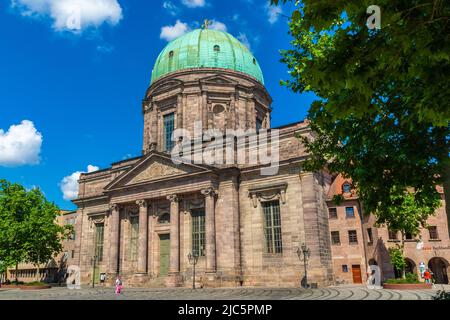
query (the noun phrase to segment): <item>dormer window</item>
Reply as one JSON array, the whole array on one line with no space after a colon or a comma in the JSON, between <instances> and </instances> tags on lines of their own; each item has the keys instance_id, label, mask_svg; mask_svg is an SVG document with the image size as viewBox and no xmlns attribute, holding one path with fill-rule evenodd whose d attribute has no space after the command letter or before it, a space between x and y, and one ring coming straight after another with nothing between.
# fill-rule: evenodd
<instances>
[{"instance_id":1,"label":"dormer window","mask_svg":"<svg viewBox=\"0 0 450 320\"><path fill-rule=\"evenodd\" d=\"M351 191L351 185L347 182L345 183L344 183L342 187L343 193L350 193Z\"/></svg>"}]
</instances>

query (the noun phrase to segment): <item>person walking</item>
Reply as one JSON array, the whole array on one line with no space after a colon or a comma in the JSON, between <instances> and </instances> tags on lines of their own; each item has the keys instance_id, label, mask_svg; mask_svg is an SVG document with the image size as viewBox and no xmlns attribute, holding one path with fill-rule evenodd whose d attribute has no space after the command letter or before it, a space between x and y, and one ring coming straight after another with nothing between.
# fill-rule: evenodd
<instances>
[{"instance_id":1,"label":"person walking","mask_svg":"<svg viewBox=\"0 0 450 320\"><path fill-rule=\"evenodd\" d=\"M120 276L117 276L116 280L115 281L115 294L117 295L121 294L122 290L122 282L120 278Z\"/></svg>"},{"instance_id":2,"label":"person walking","mask_svg":"<svg viewBox=\"0 0 450 320\"><path fill-rule=\"evenodd\" d=\"M423 278L425 279L425 283L431 283L431 271L430 273L429 269L426 269L424 273Z\"/></svg>"}]
</instances>

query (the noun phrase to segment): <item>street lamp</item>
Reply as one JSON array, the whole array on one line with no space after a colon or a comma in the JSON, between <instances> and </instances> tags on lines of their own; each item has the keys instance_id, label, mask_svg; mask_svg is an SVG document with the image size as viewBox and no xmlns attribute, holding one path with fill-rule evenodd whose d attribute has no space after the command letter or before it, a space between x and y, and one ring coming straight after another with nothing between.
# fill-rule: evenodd
<instances>
[{"instance_id":1,"label":"street lamp","mask_svg":"<svg viewBox=\"0 0 450 320\"><path fill-rule=\"evenodd\" d=\"M306 245L304 242L301 246L302 247L298 247L296 252L298 256L300 261L304 260L303 261L304 267L304 277L301 282L303 282L301 284L303 288L308 288L309 286L307 280L307 266L310 255L310 250Z\"/></svg>"},{"instance_id":2,"label":"street lamp","mask_svg":"<svg viewBox=\"0 0 450 320\"><path fill-rule=\"evenodd\" d=\"M195 267L197 263L198 259L198 255L196 251L194 249L191 255L191 253L188 254L188 259L190 264L193 265L193 289L195 289Z\"/></svg>"}]
</instances>

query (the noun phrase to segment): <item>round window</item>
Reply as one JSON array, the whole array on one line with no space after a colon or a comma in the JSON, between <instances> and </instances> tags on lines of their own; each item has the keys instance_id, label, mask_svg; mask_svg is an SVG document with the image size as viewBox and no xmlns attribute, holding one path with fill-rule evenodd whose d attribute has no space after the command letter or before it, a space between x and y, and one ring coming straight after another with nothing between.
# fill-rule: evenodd
<instances>
[{"instance_id":1,"label":"round window","mask_svg":"<svg viewBox=\"0 0 450 320\"><path fill-rule=\"evenodd\" d=\"M217 104L219 105L215 105L213 108L213 113L215 114L219 114L223 112L224 112L225 108L224 109L223 105Z\"/></svg>"}]
</instances>

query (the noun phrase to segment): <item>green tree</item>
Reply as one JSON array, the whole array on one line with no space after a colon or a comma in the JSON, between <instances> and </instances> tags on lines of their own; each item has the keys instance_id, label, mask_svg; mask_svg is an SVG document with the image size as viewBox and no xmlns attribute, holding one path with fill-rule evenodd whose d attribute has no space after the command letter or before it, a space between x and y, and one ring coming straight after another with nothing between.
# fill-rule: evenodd
<instances>
[{"instance_id":1,"label":"green tree","mask_svg":"<svg viewBox=\"0 0 450 320\"><path fill-rule=\"evenodd\" d=\"M414 237L420 234L420 228L428 226L426 221L430 216L434 214L436 209L440 206L440 201L433 196L425 197L416 197L416 191L399 192L394 189L389 197L388 201L383 202L384 207L379 207L376 213L378 225L384 225L391 231L401 233L401 242L397 247L389 249L391 261L395 269L401 273L403 278L405 278L405 269L406 263L404 259L404 243L407 232Z\"/></svg>"},{"instance_id":2,"label":"green tree","mask_svg":"<svg viewBox=\"0 0 450 320\"><path fill-rule=\"evenodd\" d=\"M20 184L12 184L4 180L0 180L0 259L3 263L4 268L16 267L16 281L17 279L17 268L18 264L25 260L26 254L26 250L24 244L27 236L26 233L26 217L28 209L27 206L27 191Z\"/></svg>"},{"instance_id":3,"label":"green tree","mask_svg":"<svg viewBox=\"0 0 450 320\"><path fill-rule=\"evenodd\" d=\"M61 241L72 232L71 226L62 226L58 225L56 220L60 212L59 208L54 204L49 202L40 190L36 188L28 191L22 186L18 184L13 184L5 180L0 180L0 260L3 261L5 268L16 266L16 282L17 280L17 265L22 262L27 262L35 264L38 268L37 273L39 276L39 264L47 263L52 257L60 252L62 248Z\"/></svg>"},{"instance_id":4,"label":"green tree","mask_svg":"<svg viewBox=\"0 0 450 320\"><path fill-rule=\"evenodd\" d=\"M37 266L37 274L39 277L39 265L47 263L51 258L62 250L62 240L66 239L73 230L69 225L62 226L56 223L56 219L60 214L59 208L54 204L48 201L39 189L33 189L27 193L29 208L26 221L26 232L27 236L24 246L26 253L25 261L32 263Z\"/></svg>"},{"instance_id":5,"label":"green tree","mask_svg":"<svg viewBox=\"0 0 450 320\"><path fill-rule=\"evenodd\" d=\"M308 116L314 137L302 137L312 157L305 167L313 170L327 165L332 172L340 172L353 180L366 212L375 212L379 214L391 204L391 192L395 189L397 194L401 194L411 187L418 191L413 195L418 203L427 203L429 197L435 202L440 197L435 189L436 185L444 183L447 199L450 195L449 168L449 146L450 92L448 85L450 78L450 3L438 0L412 0L408 1L380 0L376 4L381 7L381 29L370 30L366 25L368 15L365 11L372 2L363 0L336 1L294 0L295 5L289 25L293 40L291 49L282 52L282 60L290 69L290 78L281 83L296 92L313 91L318 97L309 110ZM273 0L274 4L289 2Z\"/></svg>"}]
</instances>

